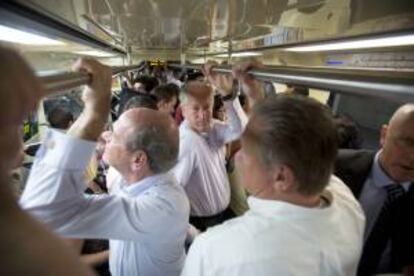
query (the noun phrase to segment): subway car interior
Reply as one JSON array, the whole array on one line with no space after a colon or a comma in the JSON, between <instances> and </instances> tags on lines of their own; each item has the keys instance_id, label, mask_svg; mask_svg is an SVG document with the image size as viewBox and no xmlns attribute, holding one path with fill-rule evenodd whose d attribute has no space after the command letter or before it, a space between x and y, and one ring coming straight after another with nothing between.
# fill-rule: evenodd
<instances>
[{"instance_id":1,"label":"subway car interior","mask_svg":"<svg viewBox=\"0 0 414 276\"><path fill-rule=\"evenodd\" d=\"M18 252L6 258L10 265L0 269L0 275L86 275L92 267L98 275L210 275L414 275L414 110L414 65L414 0L379 1L371 0L23 0L2 0L0 4L0 50L7 49L17 53L30 67L46 92L36 108L27 113L18 125L24 151L21 163L12 172L12 193L28 213L41 213L39 220L42 228L44 220L52 236L65 236L65 247L74 247L78 256L68 263L74 268L78 261L85 270L65 270L64 261L59 270L40 268L49 265L40 258L27 256ZM213 111L221 112L223 124L230 124L234 115L227 113L227 99L244 98L255 103L244 89L247 84L237 77L234 68L243 68L243 76L260 81L266 104L281 96L311 98L329 110L336 127L340 149L369 151L377 154L363 183L374 183L376 178L375 164L384 167L382 154L387 152L384 131L401 112L411 113L411 122L403 125L408 134L400 144L395 144L403 161L395 161L405 177L398 179L384 168L384 175L405 188L404 212L395 211L391 222L382 228L394 233L378 251L377 263L368 268L363 266L370 261L368 244L388 202L388 195L382 195L381 204L374 207L376 191L365 187L352 191L366 227L360 236L360 245L349 249L347 254L336 252L338 260L333 266L328 258L290 262L294 258L304 260L313 245L288 244L289 236L279 250L287 251L297 256L267 255L286 260L270 266L273 260L251 257L249 265L244 254L234 251L231 259L230 241L223 241L223 248L208 244L207 234L212 243L219 243L220 226L201 234L205 229L194 224L207 217L217 219L217 212L204 211L204 206L215 205L215 191L206 188L207 199L200 199L192 187L198 183L193 174L179 172L195 182L182 185L189 198L190 225L184 246L187 257L178 269L165 266L168 262L154 249L148 256L146 247L155 238L143 235L138 224L132 226L143 240L125 238L146 246L120 244L124 236L115 234L76 234L81 227L49 220L46 214L56 215L57 211L43 212L41 208L55 208L64 213L60 220L75 218L76 212L70 215L66 208L51 202L66 190L57 188L52 195L40 195L42 189L30 188L25 192L27 180L37 175L31 169L42 170L40 163L51 147L49 128L60 128L63 133L81 121L85 104L82 94L85 86L95 82L93 73L71 69L79 58L94 59L109 67L112 73L111 106L103 134L98 138L98 144L113 143L114 138L105 138L105 133L115 133L117 120L127 108L131 94L138 93L158 109L165 108L178 124L183 121L191 126L189 111L181 106L194 96L183 96L196 79L203 83L218 75L230 80L232 93L222 96L216 83L210 82L217 88ZM87 186L90 194L106 194L111 169L99 156L95 168L85 168L92 186ZM223 164L226 175L225 183L232 185L232 175L241 143L229 143L224 146ZM240 213L230 209L235 191L231 187L231 194L225 189L218 201L229 198L221 217L229 210L241 226L238 232L249 231L247 208ZM243 192L245 206L257 207L255 190L246 188ZM104 246L98 251L88 251L86 240L76 240L72 238L98 238L107 241L90 247ZM175 91L173 102L163 102L163 89L169 86ZM337 175L347 186L352 178L350 170L340 170ZM111 211L108 216L117 224L116 217L126 216L133 222L134 214ZM313 235L338 236L338 247L348 248L339 233L321 232ZM179 144L178 167L181 163L183 126L179 126ZM248 128L255 129L246 119L263 113L253 108L245 115ZM102 209L118 207L113 199L99 203ZM257 248L260 256L270 252L265 242ZM256 181L256 172L252 166L251 176L244 174L245 181ZM33 199L37 193L49 203L38 203ZM350 264L352 249L357 251L356 263ZM200 165L194 165L198 177L204 173ZM216 168L206 174L219 175L222 169ZM151 115L146 124L157 121L158 115ZM196 202L208 199L211 191L214 203ZM47 254L48 246L35 252L39 255ZM215 247L222 259L212 257ZM241 245L239 251L255 248ZM193 127L198 136L207 135ZM264 135L257 150L266 143ZM205 162L209 162L210 154L204 154ZM351 164L358 164L358 159L350 159ZM72 223L81 226L82 218ZM0 249L2 258L9 253ZM325 247L320 255L329 254ZM241 138L242 152L246 142ZM88 259L84 254L97 254ZM69 199L62 194L62 203ZM331 203L322 201L322 207ZM153 228L163 227L154 223ZM175 231L173 222L170 231Z\"/></svg>"}]
</instances>

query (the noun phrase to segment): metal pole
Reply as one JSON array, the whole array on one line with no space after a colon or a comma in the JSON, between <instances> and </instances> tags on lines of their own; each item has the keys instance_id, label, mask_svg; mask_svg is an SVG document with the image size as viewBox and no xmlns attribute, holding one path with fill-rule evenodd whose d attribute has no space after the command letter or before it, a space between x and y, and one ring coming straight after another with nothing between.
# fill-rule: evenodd
<instances>
[{"instance_id":1,"label":"metal pole","mask_svg":"<svg viewBox=\"0 0 414 276\"><path fill-rule=\"evenodd\" d=\"M300 67L285 67L267 66L264 68L250 70L249 73L257 79L262 80L303 86L331 91L332 90L339 93L349 94L363 96L371 96L385 98L394 101L414 101L414 71L374 70L350 69L322 68ZM214 72L227 74L232 72L231 66L218 66L212 69ZM201 70L201 65L185 65L185 68L197 69ZM172 68L183 68L178 64L168 64Z\"/></svg>"},{"instance_id":2,"label":"metal pole","mask_svg":"<svg viewBox=\"0 0 414 276\"><path fill-rule=\"evenodd\" d=\"M91 75L87 73L77 72L61 72L63 71L50 72L50 71L46 74L39 73L39 76L45 87L47 94L52 94L83 85L88 84L91 80ZM116 66L112 67L112 72L113 78L120 73L126 71L139 70L143 68L143 61L139 65L124 66Z\"/></svg>"}]
</instances>

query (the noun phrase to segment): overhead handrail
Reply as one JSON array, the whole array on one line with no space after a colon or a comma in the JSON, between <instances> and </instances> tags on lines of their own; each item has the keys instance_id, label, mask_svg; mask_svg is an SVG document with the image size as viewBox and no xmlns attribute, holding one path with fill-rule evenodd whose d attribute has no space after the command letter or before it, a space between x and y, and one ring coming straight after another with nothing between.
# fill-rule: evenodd
<instances>
[{"instance_id":1,"label":"overhead handrail","mask_svg":"<svg viewBox=\"0 0 414 276\"><path fill-rule=\"evenodd\" d=\"M91 75L87 73L79 72L68 72L56 71L52 72L51 71L39 75L39 77L43 83L47 94L51 94L63 91L87 84L91 81ZM136 65L124 66L116 66L112 67L112 72L113 78L120 73L127 71L140 71L145 65L144 61Z\"/></svg>"},{"instance_id":2,"label":"overhead handrail","mask_svg":"<svg viewBox=\"0 0 414 276\"><path fill-rule=\"evenodd\" d=\"M362 96L371 96L385 98L394 101L414 101L414 71L410 70L392 71L394 70L373 70L353 69L331 68L299 67L277 66L266 66L263 68L258 68L248 71L251 75L260 80L276 82L294 85L299 85L319 89L333 91L339 93L343 93ZM200 70L202 65L184 65L172 63L167 65L173 69L191 69ZM228 74L232 72L231 66L225 66L221 65L213 68L213 72Z\"/></svg>"}]
</instances>

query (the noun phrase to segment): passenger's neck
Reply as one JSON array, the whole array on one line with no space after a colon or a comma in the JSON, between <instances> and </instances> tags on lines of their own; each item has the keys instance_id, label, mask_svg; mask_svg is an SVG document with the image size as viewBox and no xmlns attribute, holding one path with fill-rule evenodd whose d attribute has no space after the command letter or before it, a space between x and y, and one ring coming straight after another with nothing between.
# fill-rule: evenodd
<instances>
[{"instance_id":1,"label":"passenger's neck","mask_svg":"<svg viewBox=\"0 0 414 276\"><path fill-rule=\"evenodd\" d=\"M293 193L288 193L278 194L274 193L262 194L257 194L256 197L269 200L273 200L286 202L295 205L308 208L313 208L317 207L321 205L322 198L321 195L307 196L302 195L295 192L291 192Z\"/></svg>"},{"instance_id":2,"label":"passenger's neck","mask_svg":"<svg viewBox=\"0 0 414 276\"><path fill-rule=\"evenodd\" d=\"M126 173L128 174L124 175L124 179L126 180L128 186L136 183L146 178L154 175L154 173L148 170L146 170L146 171L138 173Z\"/></svg>"}]
</instances>

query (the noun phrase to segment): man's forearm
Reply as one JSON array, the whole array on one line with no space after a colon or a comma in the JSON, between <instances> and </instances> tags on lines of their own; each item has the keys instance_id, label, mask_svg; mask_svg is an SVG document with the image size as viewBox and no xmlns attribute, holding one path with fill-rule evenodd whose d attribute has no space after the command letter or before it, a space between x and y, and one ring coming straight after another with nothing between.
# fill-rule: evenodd
<instances>
[{"instance_id":1,"label":"man's forearm","mask_svg":"<svg viewBox=\"0 0 414 276\"><path fill-rule=\"evenodd\" d=\"M239 138L245 127L247 123L247 117L242 108L238 99L236 98L235 100L223 103L225 107L227 118L228 116L227 128L224 135L224 141L229 142Z\"/></svg>"},{"instance_id":2,"label":"man's forearm","mask_svg":"<svg viewBox=\"0 0 414 276\"><path fill-rule=\"evenodd\" d=\"M92 141L96 141L100 135L103 131L106 123L109 112L103 111L96 112L92 110L85 109L68 131L67 134L73 137L86 140Z\"/></svg>"}]
</instances>

